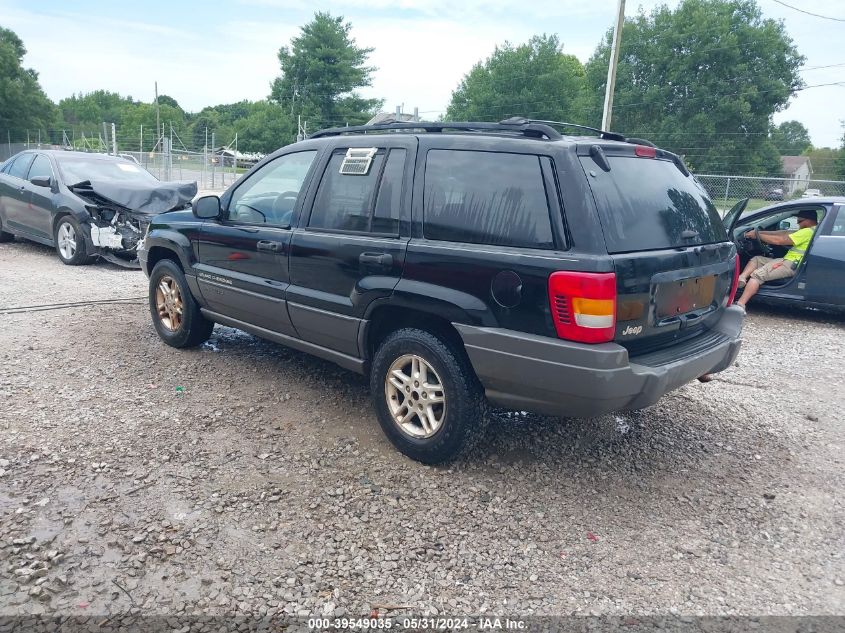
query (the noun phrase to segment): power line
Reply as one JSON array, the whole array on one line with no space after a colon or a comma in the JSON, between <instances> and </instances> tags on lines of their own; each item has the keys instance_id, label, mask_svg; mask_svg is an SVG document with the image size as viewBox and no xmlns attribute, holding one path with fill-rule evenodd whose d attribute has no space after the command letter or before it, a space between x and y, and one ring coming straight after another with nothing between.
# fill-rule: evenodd
<instances>
[{"instance_id":1,"label":"power line","mask_svg":"<svg viewBox=\"0 0 845 633\"><path fill-rule=\"evenodd\" d=\"M792 9L801 13L806 14L811 16L828 20L841 22L845 22L845 18L840 18L828 16L823 15L814 13L791 5L786 3L781 0L771 0L774 2L788 8Z\"/></svg>"}]
</instances>

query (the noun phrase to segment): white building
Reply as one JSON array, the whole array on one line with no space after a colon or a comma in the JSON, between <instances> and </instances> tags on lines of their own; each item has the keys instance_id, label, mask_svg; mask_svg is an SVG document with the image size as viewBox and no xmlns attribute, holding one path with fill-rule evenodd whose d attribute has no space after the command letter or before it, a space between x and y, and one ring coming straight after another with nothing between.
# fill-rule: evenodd
<instances>
[{"instance_id":1,"label":"white building","mask_svg":"<svg viewBox=\"0 0 845 633\"><path fill-rule=\"evenodd\" d=\"M785 195L788 196L799 190L806 190L809 184L813 171L809 158L805 156L783 156L782 160L784 177Z\"/></svg>"}]
</instances>

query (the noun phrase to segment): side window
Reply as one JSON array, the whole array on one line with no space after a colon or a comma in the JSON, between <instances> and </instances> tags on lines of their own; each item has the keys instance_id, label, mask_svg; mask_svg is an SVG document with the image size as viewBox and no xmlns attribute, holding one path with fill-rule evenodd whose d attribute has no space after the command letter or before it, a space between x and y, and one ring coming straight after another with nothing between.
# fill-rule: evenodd
<instances>
[{"instance_id":1,"label":"side window","mask_svg":"<svg viewBox=\"0 0 845 633\"><path fill-rule=\"evenodd\" d=\"M31 180L34 178L48 178L53 179L53 171L49 160L46 156L39 154L35 158L29 170L28 179Z\"/></svg>"},{"instance_id":2,"label":"side window","mask_svg":"<svg viewBox=\"0 0 845 633\"><path fill-rule=\"evenodd\" d=\"M229 204L228 220L238 222L261 224L286 225L290 224L295 205L317 151L311 150L282 156L265 165L235 190Z\"/></svg>"},{"instance_id":3,"label":"side window","mask_svg":"<svg viewBox=\"0 0 845 633\"><path fill-rule=\"evenodd\" d=\"M392 149L389 154L379 188L371 228L371 232L395 235L399 234L399 225L406 149Z\"/></svg>"},{"instance_id":4,"label":"side window","mask_svg":"<svg viewBox=\"0 0 845 633\"><path fill-rule=\"evenodd\" d=\"M324 173L317 192L308 226L314 228L360 232L369 232L377 182L382 171L385 155L383 151L375 154L366 174L359 175L345 169L346 174L340 172L346 158L346 149L333 153Z\"/></svg>"},{"instance_id":5,"label":"side window","mask_svg":"<svg viewBox=\"0 0 845 633\"><path fill-rule=\"evenodd\" d=\"M427 156L424 189L424 236L429 239L494 245L552 249L554 244L549 211L539 156L456 150L430 150Z\"/></svg>"},{"instance_id":6,"label":"side window","mask_svg":"<svg viewBox=\"0 0 845 633\"><path fill-rule=\"evenodd\" d=\"M831 231L830 235L836 236L845 237L845 206L839 206L837 210L837 214L833 225Z\"/></svg>"},{"instance_id":7,"label":"side window","mask_svg":"<svg viewBox=\"0 0 845 633\"><path fill-rule=\"evenodd\" d=\"M32 161L33 155L31 154L23 154L16 158L7 172L10 175L21 179L25 179L29 166Z\"/></svg>"}]
</instances>

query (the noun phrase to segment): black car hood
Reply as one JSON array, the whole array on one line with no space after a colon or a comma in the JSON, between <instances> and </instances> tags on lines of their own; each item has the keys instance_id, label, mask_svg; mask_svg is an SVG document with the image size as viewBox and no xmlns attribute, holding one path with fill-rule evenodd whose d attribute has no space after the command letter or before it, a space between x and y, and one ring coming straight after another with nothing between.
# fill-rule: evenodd
<instances>
[{"instance_id":1,"label":"black car hood","mask_svg":"<svg viewBox=\"0 0 845 633\"><path fill-rule=\"evenodd\" d=\"M184 208L197 193L197 182L161 182L152 184L136 183L106 179L85 181L69 187L74 193L95 202L99 202L97 198L125 208L130 211L147 215L154 215L176 209Z\"/></svg>"}]
</instances>

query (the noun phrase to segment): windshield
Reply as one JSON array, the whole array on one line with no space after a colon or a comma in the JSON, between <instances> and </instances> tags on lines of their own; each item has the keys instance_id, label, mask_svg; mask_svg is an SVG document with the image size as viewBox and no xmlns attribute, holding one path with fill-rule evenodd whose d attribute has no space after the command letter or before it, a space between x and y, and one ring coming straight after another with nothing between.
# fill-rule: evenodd
<instances>
[{"instance_id":1,"label":"windshield","mask_svg":"<svg viewBox=\"0 0 845 633\"><path fill-rule=\"evenodd\" d=\"M158 182L156 178L146 170L139 166L124 160L112 160L97 158L75 157L58 157L57 161L65 183L70 186L89 180L112 180L148 184Z\"/></svg>"},{"instance_id":2,"label":"windshield","mask_svg":"<svg viewBox=\"0 0 845 633\"><path fill-rule=\"evenodd\" d=\"M718 212L702 187L690 176L685 176L673 162L667 160L638 158L633 156L608 156L610 171L598 170L591 157L582 157L582 164L585 169L598 209L608 252L617 253L688 246L725 241L727 237Z\"/></svg>"}]
</instances>

